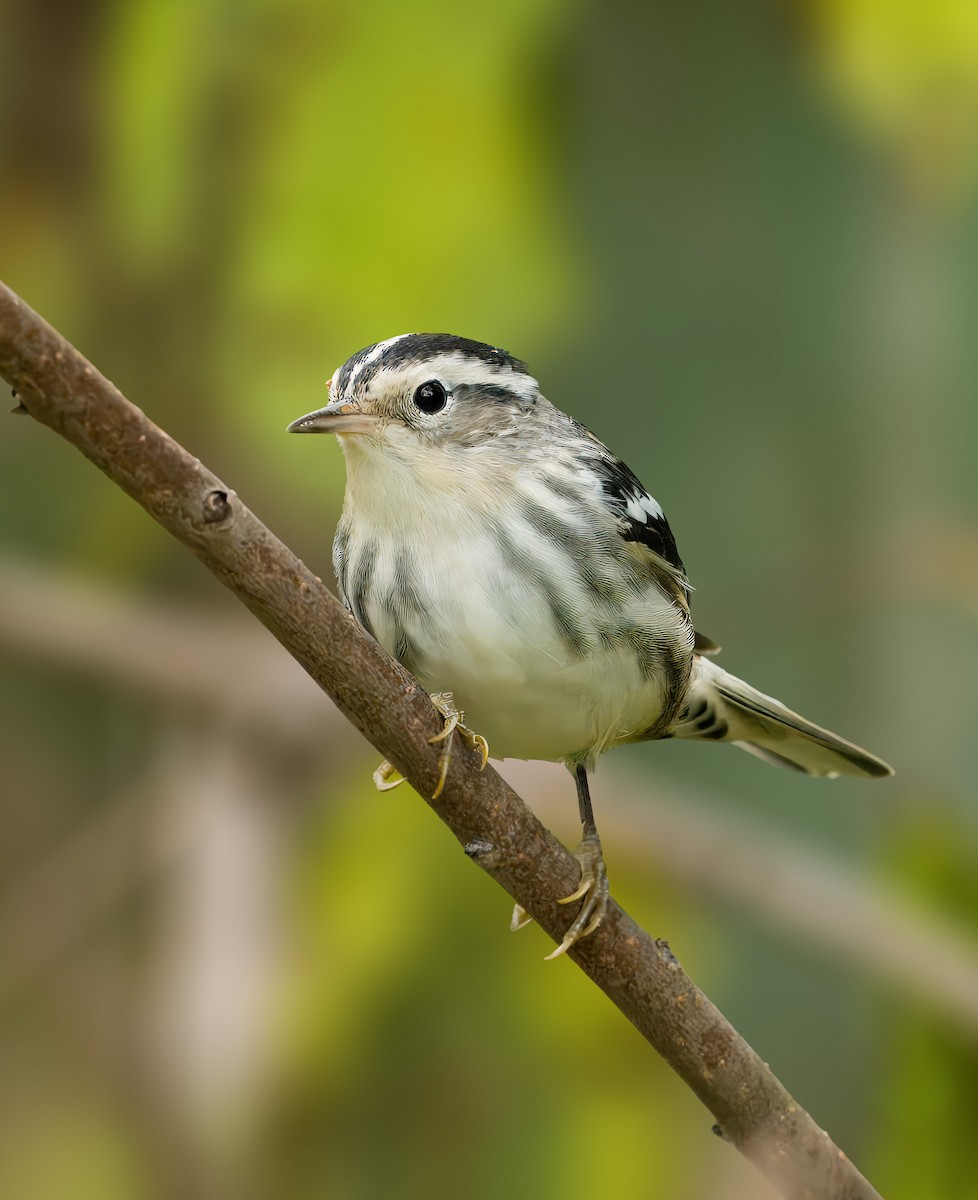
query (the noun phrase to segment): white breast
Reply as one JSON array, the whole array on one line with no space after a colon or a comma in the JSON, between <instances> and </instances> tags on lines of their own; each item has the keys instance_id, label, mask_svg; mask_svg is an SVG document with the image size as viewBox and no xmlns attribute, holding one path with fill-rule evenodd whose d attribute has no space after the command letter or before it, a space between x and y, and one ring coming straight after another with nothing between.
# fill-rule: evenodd
<instances>
[{"instance_id":1,"label":"white breast","mask_svg":"<svg viewBox=\"0 0 978 1200\"><path fill-rule=\"evenodd\" d=\"M387 455L383 490L368 486L370 473L348 452L350 475L344 520L352 558L364 544L370 547L369 584L364 590L364 609L374 633L388 651L403 658L428 691L451 691L469 726L487 738L493 757L591 761L608 746L634 739L653 727L661 714L687 636L684 616L650 579L648 588L628 590L611 605L585 584L578 564L559 544L535 531L521 515L518 471L488 487L457 476L456 464L446 459L441 478L428 470L422 490L415 469L401 471ZM649 649L649 644L663 646L662 664ZM641 638L644 654L635 653L635 638Z\"/></svg>"}]
</instances>

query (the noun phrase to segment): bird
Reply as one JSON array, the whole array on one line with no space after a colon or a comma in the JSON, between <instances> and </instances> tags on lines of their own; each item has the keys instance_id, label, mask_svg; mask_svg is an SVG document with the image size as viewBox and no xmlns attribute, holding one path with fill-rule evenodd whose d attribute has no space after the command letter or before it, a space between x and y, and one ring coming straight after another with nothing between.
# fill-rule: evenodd
<instances>
[{"instance_id":1,"label":"bird","mask_svg":"<svg viewBox=\"0 0 978 1200\"><path fill-rule=\"evenodd\" d=\"M582 902L553 959L599 928L610 901L610 890L588 782L600 755L621 744L673 738L732 743L768 763L815 776L888 777L893 769L881 759L799 715L717 665L718 644L694 631L690 613L691 586L663 509L632 471L585 426L547 400L525 363L494 345L443 333L410 333L389 338L361 349L336 370L328 384L328 404L291 422L289 432L335 434L347 466L344 502L333 545L333 562L343 603L361 627L417 678L445 715L440 791L456 729L486 756L562 761L575 778L582 835L575 853L581 868L580 886L562 902ZM384 763L374 778L382 787L393 769ZM517 905L514 929L530 920Z\"/></svg>"}]
</instances>

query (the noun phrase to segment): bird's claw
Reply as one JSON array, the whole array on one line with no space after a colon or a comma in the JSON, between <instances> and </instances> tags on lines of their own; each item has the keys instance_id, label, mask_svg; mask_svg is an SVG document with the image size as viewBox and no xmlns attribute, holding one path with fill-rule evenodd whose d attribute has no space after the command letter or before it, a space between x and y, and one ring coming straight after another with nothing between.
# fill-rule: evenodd
<instances>
[{"instance_id":1,"label":"bird's claw","mask_svg":"<svg viewBox=\"0 0 978 1200\"><path fill-rule=\"evenodd\" d=\"M405 782L403 775L393 780L390 778L396 773L396 769L389 761L384 760L373 773L372 778L375 788L379 791L387 791L393 789Z\"/></svg>"},{"instance_id":2,"label":"bird's claw","mask_svg":"<svg viewBox=\"0 0 978 1200\"><path fill-rule=\"evenodd\" d=\"M451 759L452 734L457 731L470 747L481 754L480 769L484 769L490 756L487 740L464 725L464 713L455 706L451 693L436 693L429 698L444 718L444 728L428 741L433 745L444 743L439 759L439 777L431 799L437 799L445 784ZM398 770L386 759L373 773L372 779L376 788L381 791L391 790L405 781L403 777L392 779Z\"/></svg>"},{"instance_id":3,"label":"bird's claw","mask_svg":"<svg viewBox=\"0 0 978 1200\"><path fill-rule=\"evenodd\" d=\"M436 799L440 796L447 778L451 757L452 734L456 731L471 748L479 752L481 756L480 770L484 769L489 757L489 747L485 738L464 725L464 713L456 707L451 692L431 694L431 701L445 719L443 730L428 740L430 744L444 743L439 760L439 777L431 798Z\"/></svg>"},{"instance_id":4,"label":"bird's claw","mask_svg":"<svg viewBox=\"0 0 978 1200\"><path fill-rule=\"evenodd\" d=\"M574 855L581 865L581 880L577 889L571 894L559 900L560 904L564 905L583 900L580 912L558 947L546 956L546 960L552 960L562 955L576 943L596 930L604 918L610 898L610 889L600 842L596 833L585 834ZM521 905L515 904L509 928L513 933L532 923L533 919Z\"/></svg>"},{"instance_id":5,"label":"bird's claw","mask_svg":"<svg viewBox=\"0 0 978 1200\"><path fill-rule=\"evenodd\" d=\"M521 905L515 904L511 919L510 926L510 932L517 932L531 923L533 919Z\"/></svg>"},{"instance_id":6,"label":"bird's claw","mask_svg":"<svg viewBox=\"0 0 978 1200\"><path fill-rule=\"evenodd\" d=\"M563 905L582 900L580 911L557 948L545 956L545 960L552 960L562 955L580 940L594 932L600 925L606 913L610 897L610 888L599 838L596 832L588 830L574 854L581 865L581 880L578 888L571 894L561 899L559 903Z\"/></svg>"}]
</instances>

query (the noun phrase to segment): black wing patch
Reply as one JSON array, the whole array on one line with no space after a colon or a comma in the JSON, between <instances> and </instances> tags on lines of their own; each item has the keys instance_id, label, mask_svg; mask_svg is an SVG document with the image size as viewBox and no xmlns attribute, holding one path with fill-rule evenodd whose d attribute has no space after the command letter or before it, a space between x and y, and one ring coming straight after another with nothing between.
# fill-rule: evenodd
<instances>
[{"instance_id":1,"label":"black wing patch","mask_svg":"<svg viewBox=\"0 0 978 1200\"><path fill-rule=\"evenodd\" d=\"M672 573L687 587L685 570L672 533L660 506L649 494L637 477L623 462L609 455L601 458L597 465L602 478L602 487L616 513L624 540L640 543L671 569Z\"/></svg>"}]
</instances>

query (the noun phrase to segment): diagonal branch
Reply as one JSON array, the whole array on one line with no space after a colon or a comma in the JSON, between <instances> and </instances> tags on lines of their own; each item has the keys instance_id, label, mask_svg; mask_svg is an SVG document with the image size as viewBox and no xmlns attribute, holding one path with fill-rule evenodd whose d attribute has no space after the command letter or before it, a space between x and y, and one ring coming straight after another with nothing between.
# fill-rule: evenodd
<instances>
[{"instance_id":1,"label":"diagonal branch","mask_svg":"<svg viewBox=\"0 0 978 1200\"><path fill-rule=\"evenodd\" d=\"M443 723L420 685L356 625L318 578L243 505L234 492L135 407L64 339L5 286L0 283L0 371L32 417L65 437L180 541L259 618L382 754L425 796L430 796L438 778L437 751L427 743ZM600 929L570 950L570 956L611 999L711 1111L721 1132L791 1200L868 1200L879 1195L684 972L665 942L652 939L614 904ZM572 916L556 901L577 887L578 863L491 768L479 771L479 755L457 746L444 792L429 804L453 832L467 853L559 942Z\"/></svg>"},{"instance_id":2,"label":"diagonal branch","mask_svg":"<svg viewBox=\"0 0 978 1200\"><path fill-rule=\"evenodd\" d=\"M602 839L620 869L622 860L696 891L717 905L733 906L797 941L801 940L919 1000L973 1034L978 1034L978 948L962 929L911 902L862 872L744 818L728 816L690 788L658 784L654 798L630 771L614 759L595 777L591 797L602 812ZM344 737L349 745L349 725L321 689L252 624L250 616L184 611L127 596L60 570L0 559L0 652L82 669L154 700L168 713L201 712L225 726L231 721L251 746L259 734L264 753L286 756L294 773L297 756L311 776L320 773ZM90 838L87 827L56 852L56 863L32 862L22 878L4 885L0 907L0 945L7 945L3 929L30 928L45 884L60 892L65 871L88 871ZM533 809L544 822L567 809L567 774L560 764L510 760L502 772L509 785L533 797ZM63 939L79 938L87 916L66 906ZM104 855L116 853L111 823L106 824Z\"/></svg>"}]
</instances>

